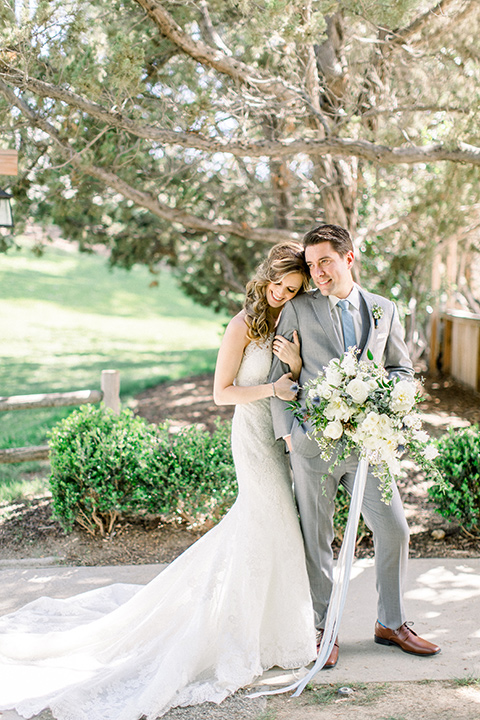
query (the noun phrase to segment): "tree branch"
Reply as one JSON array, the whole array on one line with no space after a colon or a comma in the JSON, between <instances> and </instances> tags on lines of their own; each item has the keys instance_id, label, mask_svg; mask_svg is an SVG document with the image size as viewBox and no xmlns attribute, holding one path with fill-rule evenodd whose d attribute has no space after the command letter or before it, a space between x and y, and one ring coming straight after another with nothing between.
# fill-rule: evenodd
<instances>
[{"instance_id":1,"label":"tree branch","mask_svg":"<svg viewBox=\"0 0 480 720\"><path fill-rule=\"evenodd\" d=\"M211 45L215 45L228 56L232 56L232 53L217 32L212 22L206 0L200 0L198 4L201 18L199 23L203 36Z\"/></svg>"},{"instance_id":2,"label":"tree branch","mask_svg":"<svg viewBox=\"0 0 480 720\"><path fill-rule=\"evenodd\" d=\"M469 0L463 8L458 10L455 14L444 18L450 21L454 20L455 24L457 25L468 17L472 11L477 10L478 12L478 0ZM443 25L439 25L429 33L428 38L429 45L434 40L441 37L446 32L448 33L451 29L451 24L445 23ZM417 45L420 43L420 39L411 43L411 45Z\"/></svg>"},{"instance_id":3,"label":"tree branch","mask_svg":"<svg viewBox=\"0 0 480 720\"><path fill-rule=\"evenodd\" d=\"M58 100L78 109L116 128L124 130L138 137L168 145L176 145L209 153L222 152L239 157L271 157L278 158L302 153L307 155L314 154L348 157L355 157L381 164L413 164L421 162L434 162L447 161L476 165L480 165L480 148L461 142L448 148L441 144L393 148L363 140L329 137L322 139L313 138L249 141L207 137L198 132L165 130L152 125L140 125L120 113L111 111L68 90L31 78L27 78L16 71L2 72L2 76L19 88L25 88L42 97L48 97Z\"/></svg>"},{"instance_id":4,"label":"tree branch","mask_svg":"<svg viewBox=\"0 0 480 720\"><path fill-rule=\"evenodd\" d=\"M409 25L391 32L386 31L385 43L392 46L404 44L408 39L428 25L431 21L439 16L443 16L449 7L458 3L458 0L441 0L438 4L421 15L417 16Z\"/></svg>"},{"instance_id":5,"label":"tree branch","mask_svg":"<svg viewBox=\"0 0 480 720\"><path fill-rule=\"evenodd\" d=\"M285 230L270 228L253 228L244 222L238 223L220 219L211 221L171 207L159 201L156 196L133 187L117 175L97 166L82 162L80 155L64 140L53 126L32 110L24 100L16 96L12 90L0 80L0 92L12 106L17 107L33 126L38 128L51 137L59 151L63 154L71 165L77 168L82 172L98 179L107 186L116 190L127 199L132 200L135 204L148 210L156 216L173 224L178 224L186 228L198 231L219 234L231 234L248 239L270 244L274 242L285 240L300 240L300 234Z\"/></svg>"},{"instance_id":6,"label":"tree branch","mask_svg":"<svg viewBox=\"0 0 480 720\"><path fill-rule=\"evenodd\" d=\"M362 113L362 117L365 118L382 115L394 115L400 113L412 113L435 112L443 112L467 114L474 111L472 107L462 107L450 105L442 105L432 104L426 105L400 105L396 107L375 107Z\"/></svg>"},{"instance_id":7,"label":"tree branch","mask_svg":"<svg viewBox=\"0 0 480 720\"><path fill-rule=\"evenodd\" d=\"M261 73L256 69L216 48L211 47L200 41L195 41L177 24L175 20L158 0L134 0L142 7L157 26L163 35L184 52L197 62L210 67L240 83L254 87L264 95L274 95L280 100L290 102L303 98L304 94L300 89L290 86L279 78L267 76Z\"/></svg>"}]
</instances>

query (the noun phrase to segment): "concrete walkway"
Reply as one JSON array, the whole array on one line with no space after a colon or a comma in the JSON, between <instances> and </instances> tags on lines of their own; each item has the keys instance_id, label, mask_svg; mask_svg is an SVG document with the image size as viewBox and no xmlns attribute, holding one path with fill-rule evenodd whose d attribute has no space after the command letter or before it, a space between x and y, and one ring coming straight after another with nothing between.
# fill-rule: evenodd
<instances>
[{"instance_id":1,"label":"concrete walkway","mask_svg":"<svg viewBox=\"0 0 480 720\"><path fill-rule=\"evenodd\" d=\"M411 559L405 597L408 617L415 622L414 628L419 634L441 646L443 651L435 657L421 658L406 654L395 648L378 645L373 642L376 596L373 560L359 560L355 562L339 636L340 646L340 657L336 668L318 673L315 683L349 684L365 682L444 680L468 677L480 677L480 559ZM33 559L30 564L0 565L0 615L5 614L40 596L65 597L116 582L142 584L148 583L165 565L147 565L96 567L35 566ZM290 682L290 673L271 671L263 676L262 683L272 685Z\"/></svg>"}]
</instances>

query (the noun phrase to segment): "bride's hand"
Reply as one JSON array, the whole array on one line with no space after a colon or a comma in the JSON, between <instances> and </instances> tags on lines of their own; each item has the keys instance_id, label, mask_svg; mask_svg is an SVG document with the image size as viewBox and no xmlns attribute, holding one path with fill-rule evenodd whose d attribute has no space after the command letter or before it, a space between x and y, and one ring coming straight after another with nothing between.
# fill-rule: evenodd
<instances>
[{"instance_id":1,"label":"bride's hand","mask_svg":"<svg viewBox=\"0 0 480 720\"><path fill-rule=\"evenodd\" d=\"M291 389L294 383L292 373L286 373L279 378L274 384L276 398L277 397L282 400L287 401L291 401L296 399L296 390Z\"/></svg>"},{"instance_id":2,"label":"bride's hand","mask_svg":"<svg viewBox=\"0 0 480 720\"><path fill-rule=\"evenodd\" d=\"M292 342L289 341L284 337L280 335L276 335L273 342L273 354L278 357L280 361L288 365L292 371L294 377L298 378L301 368L302 363L300 353L300 343L297 331L294 329Z\"/></svg>"}]
</instances>

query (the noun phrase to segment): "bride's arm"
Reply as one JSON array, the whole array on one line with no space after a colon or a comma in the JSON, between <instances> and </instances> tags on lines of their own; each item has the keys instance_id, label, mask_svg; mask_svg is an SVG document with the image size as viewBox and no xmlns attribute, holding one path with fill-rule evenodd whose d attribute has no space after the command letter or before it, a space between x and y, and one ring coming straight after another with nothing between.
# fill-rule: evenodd
<instances>
[{"instance_id":1,"label":"bride's arm","mask_svg":"<svg viewBox=\"0 0 480 720\"><path fill-rule=\"evenodd\" d=\"M297 331L294 329L291 343L283 335L276 335L273 344L273 352L279 359L283 363L289 366L294 380L298 380L302 366L302 362L300 352L300 343Z\"/></svg>"},{"instance_id":2,"label":"bride's arm","mask_svg":"<svg viewBox=\"0 0 480 720\"><path fill-rule=\"evenodd\" d=\"M217 405L230 405L247 403L264 398L272 397L274 394L285 401L293 400L296 394L289 389L293 379L291 373L285 374L274 383L268 383L252 386L244 386L234 385L234 381L241 363L244 351L249 342L247 335L247 326L244 319L244 314L241 312L232 319L228 325L218 353L214 379L214 400Z\"/></svg>"}]
</instances>

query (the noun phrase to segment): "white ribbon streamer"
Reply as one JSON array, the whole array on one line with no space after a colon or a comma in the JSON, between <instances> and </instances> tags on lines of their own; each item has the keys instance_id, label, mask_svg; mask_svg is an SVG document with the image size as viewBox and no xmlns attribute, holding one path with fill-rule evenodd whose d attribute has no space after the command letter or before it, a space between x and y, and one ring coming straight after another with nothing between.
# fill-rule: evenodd
<instances>
[{"instance_id":1,"label":"white ribbon streamer","mask_svg":"<svg viewBox=\"0 0 480 720\"><path fill-rule=\"evenodd\" d=\"M279 694L296 690L292 697L298 697L307 685L324 666L334 646L338 632L345 604L355 551L358 524L364 493L369 464L367 459L361 457L356 472L345 533L334 574L334 581L326 619L324 632L315 664L307 674L300 680L286 687L268 691L258 692L248 696L254 698L261 696Z\"/></svg>"}]
</instances>

